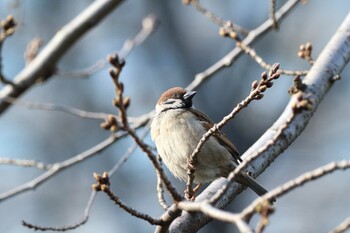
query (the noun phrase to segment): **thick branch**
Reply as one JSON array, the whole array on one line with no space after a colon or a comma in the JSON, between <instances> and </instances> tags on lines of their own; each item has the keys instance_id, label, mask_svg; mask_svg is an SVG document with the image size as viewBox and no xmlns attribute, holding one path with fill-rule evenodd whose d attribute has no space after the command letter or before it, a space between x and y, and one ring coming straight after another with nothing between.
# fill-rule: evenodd
<instances>
[{"instance_id":1,"label":"thick branch","mask_svg":"<svg viewBox=\"0 0 350 233\"><path fill-rule=\"evenodd\" d=\"M304 80L306 88L302 93L303 97L308 99L313 109L296 111L295 107L300 101L297 94L293 96L280 117L271 128L266 131L258 141L243 154L243 159L247 159L259 153L259 158L253 161L251 170L253 177L261 174L273 161L280 154L299 136L306 126L322 99L333 84L333 77L336 77L343 69L350 59L350 13L344 21L331 40L324 49ZM195 214L184 214L180 217L176 219L170 227L170 232L195 232L211 220L208 217L199 213ZM198 201L209 197L223 186L228 181L223 178L212 183L201 195L197 197ZM227 191L218 202L216 206L222 208L228 205L238 193L238 189L232 188Z\"/></svg>"},{"instance_id":2,"label":"thick branch","mask_svg":"<svg viewBox=\"0 0 350 233\"><path fill-rule=\"evenodd\" d=\"M183 201L178 203L178 208L189 212L196 212L200 211L208 216L209 216L220 221L231 223L236 225L240 231L241 232L247 233L251 233L253 232L248 225L241 216L242 215L232 213L218 209L213 206L208 202L207 201L199 202L187 202Z\"/></svg>"},{"instance_id":3,"label":"thick branch","mask_svg":"<svg viewBox=\"0 0 350 233\"><path fill-rule=\"evenodd\" d=\"M44 81L50 77L54 72L58 61L78 39L97 24L106 16L118 5L123 1L121 0L98 0L100 1L95 1L75 18L60 30L56 34L46 46L35 58L35 59L18 74L13 81L15 85L6 85L0 92L0 99L8 97L18 97L38 81ZM10 103L2 101L0 103L0 114L7 109Z\"/></svg>"}]
</instances>

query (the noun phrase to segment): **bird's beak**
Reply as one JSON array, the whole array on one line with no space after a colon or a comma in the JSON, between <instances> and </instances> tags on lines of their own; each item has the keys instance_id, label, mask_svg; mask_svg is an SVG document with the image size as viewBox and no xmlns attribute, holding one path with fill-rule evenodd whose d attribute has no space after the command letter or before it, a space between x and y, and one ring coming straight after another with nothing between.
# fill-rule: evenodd
<instances>
[{"instance_id":1,"label":"bird's beak","mask_svg":"<svg viewBox=\"0 0 350 233\"><path fill-rule=\"evenodd\" d=\"M188 91L184 94L183 98L186 100L191 100L194 96L196 93L196 91Z\"/></svg>"}]
</instances>

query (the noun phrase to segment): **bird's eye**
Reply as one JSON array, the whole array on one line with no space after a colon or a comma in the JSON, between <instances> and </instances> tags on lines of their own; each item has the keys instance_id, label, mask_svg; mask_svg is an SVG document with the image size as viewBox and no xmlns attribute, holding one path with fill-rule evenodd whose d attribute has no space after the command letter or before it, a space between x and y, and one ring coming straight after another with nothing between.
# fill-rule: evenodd
<instances>
[{"instance_id":1,"label":"bird's eye","mask_svg":"<svg viewBox=\"0 0 350 233\"><path fill-rule=\"evenodd\" d=\"M173 104L175 101L176 100L170 99L167 100L163 103L166 104Z\"/></svg>"},{"instance_id":2,"label":"bird's eye","mask_svg":"<svg viewBox=\"0 0 350 233\"><path fill-rule=\"evenodd\" d=\"M173 94L173 98L176 99L181 99L182 97L182 95L178 93L174 93L176 94Z\"/></svg>"}]
</instances>

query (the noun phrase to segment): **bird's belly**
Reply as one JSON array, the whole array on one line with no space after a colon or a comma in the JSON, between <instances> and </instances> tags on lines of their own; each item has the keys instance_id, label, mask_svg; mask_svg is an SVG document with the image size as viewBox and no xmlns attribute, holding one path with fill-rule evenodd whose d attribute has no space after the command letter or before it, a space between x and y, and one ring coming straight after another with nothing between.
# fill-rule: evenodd
<instances>
[{"instance_id":1,"label":"bird's belly","mask_svg":"<svg viewBox=\"0 0 350 233\"><path fill-rule=\"evenodd\" d=\"M179 114L176 122L169 121L162 125L167 127L162 127L159 129L159 133L154 139L159 153L164 163L176 178L186 181L188 176L187 173L187 167L188 159L196 147L206 130L202 127L201 122L188 116L184 121L184 117ZM215 149L218 142L211 137L204 145L201 150L197 155L197 161L195 165L196 166L194 183L204 183L215 179L223 175L222 171L224 163L219 158L222 153L227 154L229 151L219 151ZM216 157L219 156L218 158L213 160L212 156ZM162 120L167 120L166 118L162 118Z\"/></svg>"}]
</instances>

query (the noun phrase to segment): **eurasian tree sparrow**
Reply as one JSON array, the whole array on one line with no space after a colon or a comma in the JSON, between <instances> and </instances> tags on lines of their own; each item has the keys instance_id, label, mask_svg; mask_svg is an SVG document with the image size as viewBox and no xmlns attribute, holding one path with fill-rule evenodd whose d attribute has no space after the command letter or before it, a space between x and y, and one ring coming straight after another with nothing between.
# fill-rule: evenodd
<instances>
[{"instance_id":1,"label":"eurasian tree sparrow","mask_svg":"<svg viewBox=\"0 0 350 233\"><path fill-rule=\"evenodd\" d=\"M155 143L157 150L164 163L175 177L183 181L187 181L187 162L189 157L199 142L201 137L214 125L205 114L193 108L192 103L192 99L197 92L185 90L179 87L174 87L164 92L161 96L156 105L156 113L151 126L151 135L152 139ZM194 183L200 184L214 180L220 177L227 177L242 160L239 153L235 147L225 135L221 132L217 131L206 141L201 150L197 155L196 169L194 175ZM246 173L242 172L237 178L236 181L246 186L248 186L260 196L268 192Z\"/></svg>"}]
</instances>

